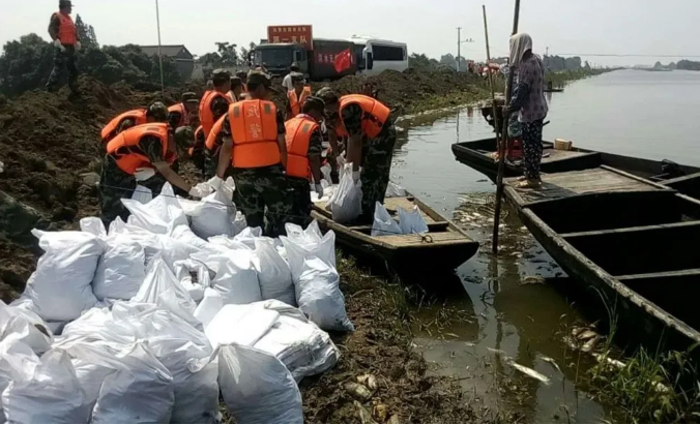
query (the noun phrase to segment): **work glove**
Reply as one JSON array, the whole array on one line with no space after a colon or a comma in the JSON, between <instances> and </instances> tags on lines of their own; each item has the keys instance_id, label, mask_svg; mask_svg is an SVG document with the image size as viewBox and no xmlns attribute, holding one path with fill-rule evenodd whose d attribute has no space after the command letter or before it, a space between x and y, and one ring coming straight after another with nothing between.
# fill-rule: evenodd
<instances>
[{"instance_id":1,"label":"work glove","mask_svg":"<svg viewBox=\"0 0 700 425\"><path fill-rule=\"evenodd\" d=\"M320 184L315 184L315 187L314 187L319 199L323 197L324 195L324 190L322 185Z\"/></svg>"},{"instance_id":2,"label":"work glove","mask_svg":"<svg viewBox=\"0 0 700 425\"><path fill-rule=\"evenodd\" d=\"M60 52L65 52L66 50L66 49L62 44L59 39L55 39L54 42L55 47L56 47L62 51Z\"/></svg>"},{"instance_id":3,"label":"work glove","mask_svg":"<svg viewBox=\"0 0 700 425\"><path fill-rule=\"evenodd\" d=\"M193 186L188 193L191 197L199 199L206 197L208 195L202 188L195 186Z\"/></svg>"},{"instance_id":4,"label":"work glove","mask_svg":"<svg viewBox=\"0 0 700 425\"><path fill-rule=\"evenodd\" d=\"M76 51L80 51L82 47L81 42L79 41L77 41L75 45L75 49Z\"/></svg>"},{"instance_id":5,"label":"work glove","mask_svg":"<svg viewBox=\"0 0 700 425\"><path fill-rule=\"evenodd\" d=\"M135 171L134 176L136 181L138 182L147 180L154 176L156 173L155 169L151 168L147 168L146 167L142 168L137 168Z\"/></svg>"},{"instance_id":6,"label":"work glove","mask_svg":"<svg viewBox=\"0 0 700 425\"><path fill-rule=\"evenodd\" d=\"M216 191L219 191L224 183L224 180L218 177L219 176L214 176L214 177L210 179L207 183L208 183L210 187Z\"/></svg>"}]
</instances>

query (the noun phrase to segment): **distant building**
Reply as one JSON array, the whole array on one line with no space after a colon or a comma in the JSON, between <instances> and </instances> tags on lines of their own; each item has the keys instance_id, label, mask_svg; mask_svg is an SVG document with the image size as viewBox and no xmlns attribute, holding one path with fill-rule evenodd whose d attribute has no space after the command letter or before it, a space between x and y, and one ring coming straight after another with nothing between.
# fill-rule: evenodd
<instances>
[{"instance_id":1,"label":"distant building","mask_svg":"<svg viewBox=\"0 0 700 425\"><path fill-rule=\"evenodd\" d=\"M163 56L175 61L179 72L184 80L189 80L192 76L195 64L194 57L184 45L160 45L160 51ZM155 45L150 45L146 46L140 46L140 47L144 53L150 56L154 55L157 56L159 51L159 46Z\"/></svg>"}]
</instances>

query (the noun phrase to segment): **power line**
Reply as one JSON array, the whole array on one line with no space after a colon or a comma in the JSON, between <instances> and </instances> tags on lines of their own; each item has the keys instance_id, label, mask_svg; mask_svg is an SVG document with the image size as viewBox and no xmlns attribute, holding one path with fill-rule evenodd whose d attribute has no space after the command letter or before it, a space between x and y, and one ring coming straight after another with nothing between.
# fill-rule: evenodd
<instances>
[{"instance_id":1,"label":"power line","mask_svg":"<svg viewBox=\"0 0 700 425\"><path fill-rule=\"evenodd\" d=\"M563 56L581 56L604 57L637 57L660 58L700 58L700 55L665 55L643 54L603 54L581 53L557 53L554 55Z\"/></svg>"}]
</instances>

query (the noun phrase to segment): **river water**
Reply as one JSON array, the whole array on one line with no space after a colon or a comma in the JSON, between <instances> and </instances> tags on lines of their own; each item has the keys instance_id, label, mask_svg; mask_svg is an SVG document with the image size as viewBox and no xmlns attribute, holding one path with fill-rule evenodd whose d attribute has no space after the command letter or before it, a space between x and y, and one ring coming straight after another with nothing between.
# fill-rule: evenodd
<instances>
[{"instance_id":1,"label":"river water","mask_svg":"<svg viewBox=\"0 0 700 425\"><path fill-rule=\"evenodd\" d=\"M456 379L470 395L472 405L507 415L513 412L518 419L530 422L594 422L615 419L615 409L592 400L587 391L586 368L592 363L587 355L572 352L563 341L570 326L584 320L559 288L566 287L567 277L529 234L512 210L506 209L508 215L501 229L501 254L496 259L490 253L491 216L495 187L485 176L455 160L450 149L452 143L494 136L479 111L465 108L429 124L410 126L400 139L396 149L392 178L446 216L462 223L470 235L482 244L479 254L458 269L458 283L442 277L421 285L441 291L449 289L449 296L429 296L415 312L416 334L415 344L431 366L431 373ZM627 155L659 159L665 158L693 165L700 165L700 149L696 148L693 114L700 105L700 72L652 72L625 70L608 73L570 84L563 93L553 93L549 99L551 123L545 129L545 141L560 137L574 141L577 146ZM509 361L536 370L551 381L547 384L526 375L510 365Z\"/></svg>"}]
</instances>

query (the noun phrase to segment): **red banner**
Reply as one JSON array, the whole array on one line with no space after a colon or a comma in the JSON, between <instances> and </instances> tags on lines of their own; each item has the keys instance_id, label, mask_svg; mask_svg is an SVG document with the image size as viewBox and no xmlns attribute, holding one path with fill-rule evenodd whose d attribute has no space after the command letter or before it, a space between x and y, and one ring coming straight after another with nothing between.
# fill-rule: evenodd
<instances>
[{"instance_id":1,"label":"red banner","mask_svg":"<svg viewBox=\"0 0 700 425\"><path fill-rule=\"evenodd\" d=\"M268 43L294 43L302 45L308 50L313 50L313 34L311 25L282 25L280 26L268 26Z\"/></svg>"}]
</instances>

